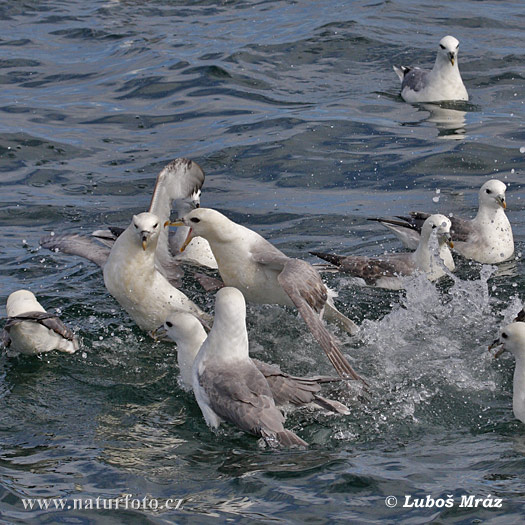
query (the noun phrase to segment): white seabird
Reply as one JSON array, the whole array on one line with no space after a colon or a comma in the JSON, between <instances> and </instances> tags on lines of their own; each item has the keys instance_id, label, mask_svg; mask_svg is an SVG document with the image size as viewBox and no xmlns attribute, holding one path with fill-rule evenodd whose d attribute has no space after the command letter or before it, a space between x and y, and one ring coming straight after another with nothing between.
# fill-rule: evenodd
<instances>
[{"instance_id":1,"label":"white seabird","mask_svg":"<svg viewBox=\"0 0 525 525\"><path fill-rule=\"evenodd\" d=\"M275 404L268 382L250 358L245 318L245 302L242 293L234 288L225 287L217 293L216 298L214 324L206 340L202 345L194 361L192 373L192 384L195 397L207 423L212 428L217 428L223 420L230 423L244 431L262 438L271 446L283 445L287 446L298 445L307 447L307 443L292 432L283 428L284 417Z\"/></svg>"},{"instance_id":2,"label":"white seabird","mask_svg":"<svg viewBox=\"0 0 525 525\"><path fill-rule=\"evenodd\" d=\"M182 224L191 227L186 242L197 236L207 239L217 262L222 280L226 286L234 286L242 292L248 301L261 304L278 304L297 308L311 332L323 349L334 367L342 377L361 379L352 368L339 349L337 340L328 332L321 318L324 311L327 317L342 323L349 332L356 333L357 326L329 303L329 292L317 271L308 262L288 257L256 232L234 222L215 210L200 208L192 211L173 224L177 226Z\"/></svg>"},{"instance_id":3,"label":"white seabird","mask_svg":"<svg viewBox=\"0 0 525 525\"><path fill-rule=\"evenodd\" d=\"M71 354L79 350L79 341L72 331L55 314L47 313L38 301L33 293L27 290L18 290L9 295L6 307L7 319L3 332L3 343L5 347L27 355L34 355L55 350Z\"/></svg>"},{"instance_id":4,"label":"white seabird","mask_svg":"<svg viewBox=\"0 0 525 525\"><path fill-rule=\"evenodd\" d=\"M151 331L159 327L171 313L183 311L192 313L205 323L211 317L206 314L182 292L173 286L168 281L157 269L155 263L156 248L163 226L157 215L145 212L133 217L131 224L117 239L103 268L104 280L107 289L135 321L141 329Z\"/></svg>"},{"instance_id":5,"label":"white seabird","mask_svg":"<svg viewBox=\"0 0 525 525\"><path fill-rule=\"evenodd\" d=\"M513 411L516 418L525 423L525 322L519 321L507 325L501 332L499 339L494 342L488 349L491 349L502 344L502 348L494 356L499 357L503 351L508 350L512 352L515 358L515 368L513 382Z\"/></svg>"},{"instance_id":6,"label":"white seabird","mask_svg":"<svg viewBox=\"0 0 525 525\"><path fill-rule=\"evenodd\" d=\"M433 102L459 100L468 101L469 97L460 74L458 64L458 57L459 41L451 36L446 36L440 40L434 68L430 71L403 66L399 67L392 66L401 81L401 95L404 100L410 103Z\"/></svg>"},{"instance_id":7,"label":"white seabird","mask_svg":"<svg viewBox=\"0 0 525 525\"><path fill-rule=\"evenodd\" d=\"M266 363L252 357L252 361L268 382L272 395L277 406L293 405L298 406L315 405L329 411L346 415L350 413L349 408L337 401L324 398L319 395L322 384L342 381L339 377L316 376L312 377L302 377L292 376L281 371L279 366ZM192 374L193 364L200 348L206 339L207 335L202 325L193 315L186 313L178 313L168 317L164 324L163 328L169 338L177 344L177 355L182 387L187 391L191 391L193 387L192 382ZM238 309L244 308L239 300Z\"/></svg>"},{"instance_id":8,"label":"white seabird","mask_svg":"<svg viewBox=\"0 0 525 525\"><path fill-rule=\"evenodd\" d=\"M454 243L454 250L464 257L485 264L495 264L508 260L514 253L514 245L512 229L509 221L505 213L506 205L505 193L506 185L501 181L494 179L484 183L479 191L479 207L478 212L474 219L468 220L455 217L451 217L451 236ZM419 212L410 212L409 217L397 217L402 220L378 219L371 219L379 222L392 231L407 248L414 249L419 242L421 227L430 214Z\"/></svg>"},{"instance_id":9,"label":"white seabird","mask_svg":"<svg viewBox=\"0 0 525 525\"><path fill-rule=\"evenodd\" d=\"M201 189L204 182L204 173L198 164L188 159L179 158L166 165L157 177L149 209L148 211L158 216L162 223L169 219L172 205L184 211L199 205ZM217 265L207 242L203 239L197 239L188 246L189 252L180 253L180 246L187 235L187 228L183 228L170 236L168 230L162 230L157 244L156 259L157 268L174 286L178 286L184 273L180 263L188 263L216 269ZM115 241L125 229L113 227L108 230L96 230L91 238L77 234L51 235L43 237L40 242L42 247L52 250L83 257L103 268L109 256L110 250ZM95 239L103 243L96 242Z\"/></svg>"},{"instance_id":10,"label":"white seabird","mask_svg":"<svg viewBox=\"0 0 525 525\"><path fill-rule=\"evenodd\" d=\"M455 271L455 266L449 246L453 246L450 236L451 221L443 215L436 214L428 217L423 224L418 246L414 252L406 253L390 253L375 257L359 256L342 256L318 252L311 253L335 265L339 271L363 279L367 285L391 289L399 289L403 287L403 282L400 277L412 275L417 272L424 272L430 281L435 281L446 274L443 265L451 271ZM438 256L441 261L437 260Z\"/></svg>"}]
</instances>

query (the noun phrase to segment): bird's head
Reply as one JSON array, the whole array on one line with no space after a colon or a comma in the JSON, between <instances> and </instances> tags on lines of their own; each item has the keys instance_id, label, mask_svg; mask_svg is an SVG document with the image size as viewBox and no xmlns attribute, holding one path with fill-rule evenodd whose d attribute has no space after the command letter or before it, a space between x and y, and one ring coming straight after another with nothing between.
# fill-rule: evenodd
<instances>
[{"instance_id":1,"label":"bird's head","mask_svg":"<svg viewBox=\"0 0 525 525\"><path fill-rule=\"evenodd\" d=\"M450 228L451 230L451 221L445 216L441 214L435 214L428 217L425 221L422 228L422 238L429 238L432 233L435 233L440 244L447 243L451 249L453 247L453 243L451 239Z\"/></svg>"},{"instance_id":2,"label":"bird's head","mask_svg":"<svg viewBox=\"0 0 525 525\"><path fill-rule=\"evenodd\" d=\"M180 250L182 252L194 237L202 237L209 241L213 247L213 241L222 239L230 228L233 223L226 217L219 212L215 210L207 208L197 208L184 215L183 217L173 222L168 222L164 225L179 226L186 226L190 228L188 235Z\"/></svg>"},{"instance_id":3,"label":"bird's head","mask_svg":"<svg viewBox=\"0 0 525 525\"><path fill-rule=\"evenodd\" d=\"M130 227L135 235L138 243L139 243L144 251L151 249L154 251L156 247L161 229L160 219L155 215L149 212L145 212L134 216Z\"/></svg>"},{"instance_id":4,"label":"bird's head","mask_svg":"<svg viewBox=\"0 0 525 525\"><path fill-rule=\"evenodd\" d=\"M450 63L453 67L457 62L457 58L459 47L459 41L455 38L451 36L446 36L441 39L439 45L438 52L438 56L443 60Z\"/></svg>"},{"instance_id":5,"label":"bird's head","mask_svg":"<svg viewBox=\"0 0 525 525\"><path fill-rule=\"evenodd\" d=\"M501 347L494 355L494 357L498 357L505 351L511 351L516 358L523 357L525 358L525 322L515 322L508 325L502 329L499 338L494 341L489 347L489 351L497 347Z\"/></svg>"},{"instance_id":6,"label":"bird's head","mask_svg":"<svg viewBox=\"0 0 525 525\"><path fill-rule=\"evenodd\" d=\"M492 179L484 183L480 189L479 194L479 198L480 204L496 209L500 207L506 210L506 198L505 200L506 185L502 182L496 179Z\"/></svg>"}]
</instances>

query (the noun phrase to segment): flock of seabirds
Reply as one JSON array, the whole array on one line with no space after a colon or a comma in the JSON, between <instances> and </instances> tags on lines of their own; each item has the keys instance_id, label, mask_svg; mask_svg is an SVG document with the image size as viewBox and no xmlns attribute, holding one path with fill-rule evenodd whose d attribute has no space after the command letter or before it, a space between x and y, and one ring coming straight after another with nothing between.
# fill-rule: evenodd
<instances>
[{"instance_id":1,"label":"flock of seabirds","mask_svg":"<svg viewBox=\"0 0 525 525\"><path fill-rule=\"evenodd\" d=\"M208 425L214 429L225 421L261 438L270 446L308 446L299 436L284 427L283 405L312 405L344 416L351 412L343 403L321 396L322 384L353 380L366 391L368 384L352 367L339 348L340 344L323 321L334 323L351 335L357 333L358 326L335 307L333 298L336 294L326 287L317 268L305 261L288 257L256 232L234 222L216 210L199 207L204 174L198 164L191 160L180 158L167 164L157 177L149 210L134 216L128 227L98 230L88 237L75 234L45 236L40 242L42 247L83 257L102 268L106 288L142 330L148 331L154 337L167 337L176 343L181 386L188 391L192 391ZM433 281L456 269L450 248L462 257L485 264L496 264L514 257L513 231L506 215L505 183L490 179L480 187L478 214L471 220L419 212L392 219L374 219L392 231L410 251L370 257L311 252L330 263L319 268L342 272L362 279L367 285L392 289L402 288L404 277L420 272ZM294 377L281 370L279 366L252 359L249 354L245 301L261 304L276 304L296 308L339 376ZM79 339L56 315L45 310L29 290L17 290L9 296L6 304L7 318L3 333L4 346L16 352L32 355L57 350L73 354L79 347ZM394 68L401 80L401 96L408 103L468 100L468 94L460 75L457 60L459 42L451 35L440 40L435 64L431 71L408 67ZM499 345L513 353L516 359L513 407L515 416L525 423L525 314L522 310L515 322L504 328L492 347ZM214 318L200 308L179 289L184 272L196 266L219 272L221 281L201 272L193 274L207 291L216 290ZM172 210L180 218L170 223ZM168 225L178 226L175 232Z\"/></svg>"}]
</instances>

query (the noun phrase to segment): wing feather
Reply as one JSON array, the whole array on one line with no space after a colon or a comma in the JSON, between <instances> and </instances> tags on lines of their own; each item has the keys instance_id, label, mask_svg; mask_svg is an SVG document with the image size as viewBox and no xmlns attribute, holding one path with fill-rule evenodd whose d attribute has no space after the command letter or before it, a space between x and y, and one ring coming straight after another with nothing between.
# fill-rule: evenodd
<instances>
[{"instance_id":1,"label":"wing feather","mask_svg":"<svg viewBox=\"0 0 525 525\"><path fill-rule=\"evenodd\" d=\"M353 369L339 348L337 339L329 333L319 315L327 300L327 290L316 270L309 264L304 261L288 258L288 259L278 277L278 281L297 308L313 335L325 352L328 358L338 373L344 378L351 378L365 382Z\"/></svg>"},{"instance_id":2,"label":"wing feather","mask_svg":"<svg viewBox=\"0 0 525 525\"><path fill-rule=\"evenodd\" d=\"M54 251L59 251L68 254L80 256L96 264L102 268L109 257L110 249L106 246L100 244L87 237L76 234L66 234L62 235L45 236L40 241L40 245L45 248Z\"/></svg>"}]
</instances>

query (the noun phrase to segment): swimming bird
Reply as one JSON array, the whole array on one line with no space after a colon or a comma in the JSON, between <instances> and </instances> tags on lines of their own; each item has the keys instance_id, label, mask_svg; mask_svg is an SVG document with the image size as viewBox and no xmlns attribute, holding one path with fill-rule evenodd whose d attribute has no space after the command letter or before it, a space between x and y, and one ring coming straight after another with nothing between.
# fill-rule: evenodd
<instances>
[{"instance_id":1,"label":"swimming bird","mask_svg":"<svg viewBox=\"0 0 525 525\"><path fill-rule=\"evenodd\" d=\"M460 74L458 64L458 57L459 41L451 36L445 36L440 42L434 66L431 71L423 70L417 67L392 66L401 81L401 96L408 103L430 102L449 101L456 100L467 101L469 97Z\"/></svg>"},{"instance_id":2,"label":"swimming bird","mask_svg":"<svg viewBox=\"0 0 525 525\"><path fill-rule=\"evenodd\" d=\"M328 290L317 271L308 262L288 257L256 232L232 221L216 210L204 208L200 208L192 211L173 224L177 226L182 225L190 227L186 242L197 236L207 239L217 262L222 280L226 286L234 286L240 290L248 301L261 304L278 304L297 308L311 332L323 349L334 367L342 377L361 379L352 368L339 349L337 340L327 330L322 321L323 312L332 319L339 321L346 321L346 329L354 334L357 330L356 325L330 304Z\"/></svg>"},{"instance_id":3,"label":"swimming bird","mask_svg":"<svg viewBox=\"0 0 525 525\"><path fill-rule=\"evenodd\" d=\"M157 215L146 212L134 216L129 227L116 239L103 269L104 281L107 289L135 321L141 329L151 331L159 327L171 313L183 311L192 313L205 323L210 318L182 292L171 285L165 277L157 269L155 263L156 248L163 226Z\"/></svg>"},{"instance_id":4,"label":"swimming bird","mask_svg":"<svg viewBox=\"0 0 525 525\"><path fill-rule=\"evenodd\" d=\"M307 447L307 443L292 432L283 428L284 416L275 405L274 399L267 380L250 358L245 316L245 301L242 293L235 288L225 287L216 294L215 317L213 327L194 360L192 372L192 384L195 397L207 423L212 428L217 428L223 420L228 422L249 433L262 438L271 446L283 445L287 446L298 445Z\"/></svg>"},{"instance_id":5,"label":"swimming bird","mask_svg":"<svg viewBox=\"0 0 525 525\"><path fill-rule=\"evenodd\" d=\"M200 201L201 188L204 182L204 173L198 164L188 159L178 158L166 165L157 176L150 206L148 211L158 216L162 223L169 219L172 206L176 207L179 213L184 213L199 205ZM188 263L216 269L217 265L207 242L203 239L195 239L184 253L180 253L180 246L187 235L187 228L183 227L174 234L169 234L168 230L163 229L160 234L155 259L158 270L175 286L180 286L180 280L184 274L181 264ZM93 262L103 268L109 256L110 250L117 238L125 229L112 227L110 229L94 231L91 238L77 234L53 234L43 237L40 242L41 246L48 249L82 257Z\"/></svg>"},{"instance_id":6,"label":"swimming bird","mask_svg":"<svg viewBox=\"0 0 525 525\"><path fill-rule=\"evenodd\" d=\"M60 319L57 315L46 312L33 293L27 290L19 290L10 294L7 300L6 309L8 317L3 332L3 343L5 347L27 355L34 355L55 350L71 354L78 350L80 345L77 337Z\"/></svg>"},{"instance_id":7,"label":"swimming bird","mask_svg":"<svg viewBox=\"0 0 525 525\"><path fill-rule=\"evenodd\" d=\"M501 345L501 349L494 356L499 357L503 352L507 350L512 352L515 358L515 368L513 382L513 411L516 418L525 423L525 322L518 321L507 325L501 332L500 337L488 348L491 349Z\"/></svg>"},{"instance_id":8,"label":"swimming bird","mask_svg":"<svg viewBox=\"0 0 525 525\"><path fill-rule=\"evenodd\" d=\"M451 216L451 235L455 250L464 257L485 264L493 264L505 261L512 257L514 250L514 245L512 229L509 221L505 213L506 205L505 191L507 186L496 178L483 183L479 191L479 207L477 215L471 220L463 219ZM419 212L410 212L409 217L397 217L401 220L381 219L369 219L379 222L384 226L390 229L401 241L408 248L415 249L419 242L421 227L430 214Z\"/></svg>"},{"instance_id":9,"label":"swimming bird","mask_svg":"<svg viewBox=\"0 0 525 525\"><path fill-rule=\"evenodd\" d=\"M337 401L324 398L319 395L322 384L342 381L339 377L318 376L314 377L302 377L292 376L282 371L278 365L268 364L252 357L252 361L258 369L266 378L276 405L280 406L292 404L296 406L315 405L332 412L346 415L350 413L348 407ZM177 344L177 355L182 387L187 391L192 390L192 370L195 359L200 348L206 339L207 335L202 325L193 315L186 313L177 313L168 317L164 323L163 328L169 338ZM242 302L237 300L239 310L243 308ZM157 331L157 336L161 333Z\"/></svg>"},{"instance_id":10,"label":"swimming bird","mask_svg":"<svg viewBox=\"0 0 525 525\"><path fill-rule=\"evenodd\" d=\"M403 287L403 282L400 277L412 275L417 272L424 272L431 281L438 279L446 274L443 265L454 272L455 266L449 246L453 246L450 236L451 221L443 215L436 214L428 217L423 224L418 246L414 252L406 253L389 253L377 257L357 256L342 256L318 252L311 253L337 266L339 271L363 279L367 285L391 289L399 289Z\"/></svg>"}]
</instances>

